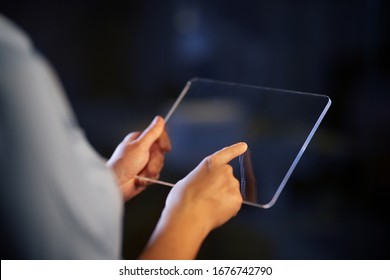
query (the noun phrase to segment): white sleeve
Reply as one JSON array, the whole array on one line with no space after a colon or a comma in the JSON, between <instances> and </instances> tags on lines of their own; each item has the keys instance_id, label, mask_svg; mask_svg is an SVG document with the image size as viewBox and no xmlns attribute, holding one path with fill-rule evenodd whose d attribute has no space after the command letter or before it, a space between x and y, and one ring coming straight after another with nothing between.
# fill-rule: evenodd
<instances>
[{"instance_id":1,"label":"white sleeve","mask_svg":"<svg viewBox=\"0 0 390 280\"><path fill-rule=\"evenodd\" d=\"M122 225L123 202L112 173L106 166L102 158L91 148L76 121L53 71L43 57L37 53L26 36L16 27L6 19L0 15L0 163L1 173L0 198L1 238L2 258L45 259L115 259L120 257Z\"/></svg>"}]
</instances>

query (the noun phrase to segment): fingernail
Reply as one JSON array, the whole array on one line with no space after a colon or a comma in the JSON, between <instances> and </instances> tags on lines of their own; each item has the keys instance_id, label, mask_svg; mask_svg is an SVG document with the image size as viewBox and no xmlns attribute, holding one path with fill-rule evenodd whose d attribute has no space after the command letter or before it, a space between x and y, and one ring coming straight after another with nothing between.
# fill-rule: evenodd
<instances>
[{"instance_id":1,"label":"fingernail","mask_svg":"<svg viewBox=\"0 0 390 280\"><path fill-rule=\"evenodd\" d=\"M243 147L244 149L245 147L245 151L248 147L248 144L244 142L240 142L240 143Z\"/></svg>"}]
</instances>

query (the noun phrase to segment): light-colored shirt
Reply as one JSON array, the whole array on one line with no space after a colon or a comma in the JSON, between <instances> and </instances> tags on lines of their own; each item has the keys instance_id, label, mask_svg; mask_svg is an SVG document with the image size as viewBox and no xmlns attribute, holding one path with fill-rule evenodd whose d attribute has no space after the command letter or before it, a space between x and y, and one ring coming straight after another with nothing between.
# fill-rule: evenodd
<instances>
[{"instance_id":1,"label":"light-colored shirt","mask_svg":"<svg viewBox=\"0 0 390 280\"><path fill-rule=\"evenodd\" d=\"M34 47L28 37L10 21L0 15L0 166L1 170L0 191L1 245L12 258L41 259L120 259L122 224L123 202L112 172L107 168L103 159L92 149L78 125L61 86L50 65Z\"/></svg>"}]
</instances>

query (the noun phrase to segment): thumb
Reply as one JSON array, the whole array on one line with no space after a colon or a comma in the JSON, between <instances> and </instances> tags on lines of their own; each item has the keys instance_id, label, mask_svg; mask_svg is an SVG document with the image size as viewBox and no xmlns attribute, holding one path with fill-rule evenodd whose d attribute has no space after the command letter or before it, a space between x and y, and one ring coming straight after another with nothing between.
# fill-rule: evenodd
<instances>
[{"instance_id":1,"label":"thumb","mask_svg":"<svg viewBox=\"0 0 390 280\"><path fill-rule=\"evenodd\" d=\"M145 145L149 147L160 137L164 130L165 123L162 117L160 116L156 116L151 123L142 133L136 140L141 142Z\"/></svg>"}]
</instances>

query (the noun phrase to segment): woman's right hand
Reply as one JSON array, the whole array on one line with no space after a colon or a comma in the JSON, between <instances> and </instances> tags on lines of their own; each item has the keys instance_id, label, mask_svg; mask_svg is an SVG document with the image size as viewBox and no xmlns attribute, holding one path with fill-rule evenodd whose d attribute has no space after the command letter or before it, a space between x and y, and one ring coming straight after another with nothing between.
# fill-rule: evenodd
<instances>
[{"instance_id":1,"label":"woman's right hand","mask_svg":"<svg viewBox=\"0 0 390 280\"><path fill-rule=\"evenodd\" d=\"M240 208L242 203L242 198L239 186L239 181L234 177L232 168L228 163L233 159L244 153L247 149L247 144L243 143L237 143L237 144L227 147L207 157L190 173L173 187L166 201L166 205L158 223L145 249L139 258L144 259L191 259L195 258L202 243L211 230L223 224L236 215Z\"/></svg>"},{"instance_id":2,"label":"woman's right hand","mask_svg":"<svg viewBox=\"0 0 390 280\"><path fill-rule=\"evenodd\" d=\"M199 222L208 232L220 226L237 214L241 207L243 198L240 192L239 181L233 176L233 169L229 162L233 159L244 153L247 149L247 143L238 143L225 148L207 157L190 173L176 184L171 191L167 199L164 214L173 215L185 215L194 222Z\"/></svg>"}]
</instances>

